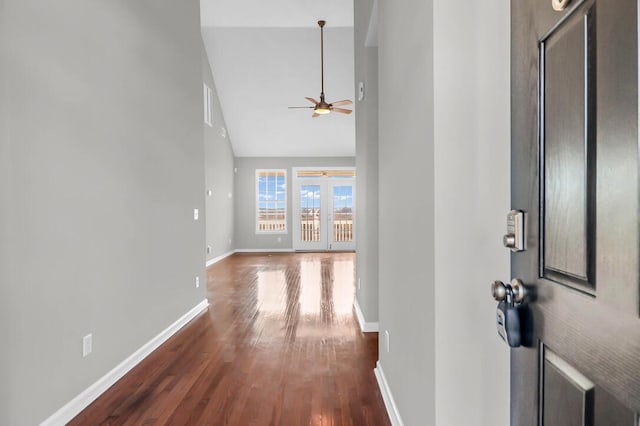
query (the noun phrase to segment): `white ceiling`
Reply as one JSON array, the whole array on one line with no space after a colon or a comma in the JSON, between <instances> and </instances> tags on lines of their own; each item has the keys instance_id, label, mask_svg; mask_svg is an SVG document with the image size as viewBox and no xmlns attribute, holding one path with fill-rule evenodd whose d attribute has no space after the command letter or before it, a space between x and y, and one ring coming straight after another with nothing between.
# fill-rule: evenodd
<instances>
[{"instance_id":1,"label":"white ceiling","mask_svg":"<svg viewBox=\"0 0 640 426\"><path fill-rule=\"evenodd\" d=\"M318 99L320 90L320 33L316 23L319 18L326 19L325 36L325 93L328 102L346 99L354 100L353 0L271 0L201 0L203 37L220 99L231 142L236 156L355 156L355 115L332 114L311 119L312 109L289 110L287 106L312 106L303 97L308 96Z\"/></svg>"},{"instance_id":2,"label":"white ceiling","mask_svg":"<svg viewBox=\"0 0 640 426\"><path fill-rule=\"evenodd\" d=\"M353 27L353 0L201 0L201 23L203 27L303 27L315 27L317 20L325 19L332 27Z\"/></svg>"}]
</instances>

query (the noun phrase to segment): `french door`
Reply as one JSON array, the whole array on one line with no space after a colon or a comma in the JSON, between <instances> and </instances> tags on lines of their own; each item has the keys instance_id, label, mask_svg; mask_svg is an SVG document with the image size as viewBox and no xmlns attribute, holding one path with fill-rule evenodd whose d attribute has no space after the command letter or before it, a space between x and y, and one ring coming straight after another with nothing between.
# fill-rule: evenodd
<instances>
[{"instance_id":1,"label":"french door","mask_svg":"<svg viewBox=\"0 0 640 426\"><path fill-rule=\"evenodd\" d=\"M341 251L355 250L355 179L351 178L344 179L332 177L320 176L307 178L302 177L294 178L293 191L293 212L294 216L293 233L293 249L303 251L324 251L328 250Z\"/></svg>"}]
</instances>

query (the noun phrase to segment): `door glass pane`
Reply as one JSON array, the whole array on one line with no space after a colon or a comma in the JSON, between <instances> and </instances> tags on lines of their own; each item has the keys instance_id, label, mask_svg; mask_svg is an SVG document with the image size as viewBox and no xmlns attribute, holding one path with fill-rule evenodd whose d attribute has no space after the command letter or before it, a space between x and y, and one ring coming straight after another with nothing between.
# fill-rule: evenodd
<instances>
[{"instance_id":1,"label":"door glass pane","mask_svg":"<svg viewBox=\"0 0 640 426\"><path fill-rule=\"evenodd\" d=\"M320 220L321 216L320 199L320 185L302 185L300 193L301 237L301 241L320 241Z\"/></svg>"},{"instance_id":2,"label":"door glass pane","mask_svg":"<svg viewBox=\"0 0 640 426\"><path fill-rule=\"evenodd\" d=\"M350 184L343 186L334 186L332 195L333 199L333 242L349 242L353 241L353 188Z\"/></svg>"}]
</instances>

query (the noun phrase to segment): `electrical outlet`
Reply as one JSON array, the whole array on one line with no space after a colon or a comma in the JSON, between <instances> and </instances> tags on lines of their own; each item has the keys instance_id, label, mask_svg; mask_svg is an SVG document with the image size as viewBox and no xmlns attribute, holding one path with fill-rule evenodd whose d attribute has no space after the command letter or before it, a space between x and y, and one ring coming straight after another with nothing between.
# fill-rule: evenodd
<instances>
[{"instance_id":1,"label":"electrical outlet","mask_svg":"<svg viewBox=\"0 0 640 426\"><path fill-rule=\"evenodd\" d=\"M210 189L208 190L207 191L207 196L210 197L212 196L212 190Z\"/></svg>"},{"instance_id":2,"label":"electrical outlet","mask_svg":"<svg viewBox=\"0 0 640 426\"><path fill-rule=\"evenodd\" d=\"M361 290L361 280L359 277L357 281L357 286L358 290Z\"/></svg>"},{"instance_id":3,"label":"electrical outlet","mask_svg":"<svg viewBox=\"0 0 640 426\"><path fill-rule=\"evenodd\" d=\"M390 336L388 330L385 330L385 336L386 350L388 354L390 351Z\"/></svg>"},{"instance_id":4,"label":"electrical outlet","mask_svg":"<svg viewBox=\"0 0 640 426\"><path fill-rule=\"evenodd\" d=\"M200 284L200 281L199 276L196 276L195 279L195 287L198 288L199 288Z\"/></svg>"},{"instance_id":5,"label":"electrical outlet","mask_svg":"<svg viewBox=\"0 0 640 426\"><path fill-rule=\"evenodd\" d=\"M198 209L194 209L194 220L196 220L196 222L199 218L199 211Z\"/></svg>"},{"instance_id":6,"label":"electrical outlet","mask_svg":"<svg viewBox=\"0 0 640 426\"><path fill-rule=\"evenodd\" d=\"M277 242L280 243L282 242L282 238L281 237L277 237Z\"/></svg>"},{"instance_id":7,"label":"electrical outlet","mask_svg":"<svg viewBox=\"0 0 640 426\"><path fill-rule=\"evenodd\" d=\"M212 250L212 247L209 245L207 245L206 252L207 254L211 254Z\"/></svg>"},{"instance_id":8,"label":"electrical outlet","mask_svg":"<svg viewBox=\"0 0 640 426\"><path fill-rule=\"evenodd\" d=\"M82 340L82 354L83 358L88 356L88 355L92 353L92 334L87 334L89 335L84 336Z\"/></svg>"}]
</instances>

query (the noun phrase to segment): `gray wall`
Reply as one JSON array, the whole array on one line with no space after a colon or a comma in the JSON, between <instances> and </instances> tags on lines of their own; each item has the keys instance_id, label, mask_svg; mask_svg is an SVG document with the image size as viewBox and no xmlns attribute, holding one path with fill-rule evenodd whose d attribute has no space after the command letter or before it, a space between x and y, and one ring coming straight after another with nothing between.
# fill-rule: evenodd
<instances>
[{"instance_id":1,"label":"gray wall","mask_svg":"<svg viewBox=\"0 0 640 426\"><path fill-rule=\"evenodd\" d=\"M9 212L7 207L9 203L9 191L11 187L10 178L11 174L11 164L9 160L8 132L6 106L7 96L6 68L7 64L5 22L5 0L0 0L0 302L0 338L0 342L9 342L9 334L10 320L7 303L8 299L9 268L11 251L9 245L9 232L11 228L9 224ZM0 352L0 413L6 413L9 411L9 399L10 395L9 382L9 370L8 351L3 348ZM0 414L0 424L4 420L2 414Z\"/></svg>"},{"instance_id":2,"label":"gray wall","mask_svg":"<svg viewBox=\"0 0 640 426\"><path fill-rule=\"evenodd\" d=\"M11 40L7 54L8 71L1 98L7 97L8 109L2 115L2 161L12 165L12 169L0 168L14 191L8 195L2 178L2 230L12 229L6 241L2 234L3 251L11 247L10 266L2 264L2 314L9 318L10 336L2 341L2 351L9 361L4 380L0 424L16 426L38 424L205 298L205 287L194 287L194 276L204 277L205 221L193 222L193 208L204 209L204 187L201 38L198 1L117 0L102 2L5 0L2 15L6 33L2 37ZM93 332L94 352L88 358L81 358L81 338ZM5 398L7 385L11 394Z\"/></svg>"},{"instance_id":3,"label":"gray wall","mask_svg":"<svg viewBox=\"0 0 640 426\"><path fill-rule=\"evenodd\" d=\"M356 296L366 322L378 322L378 316L378 120L378 48L365 46L374 0L354 1L355 68L355 86L357 91L359 82L365 82L365 99L357 104L356 113L356 156L358 199L359 207L356 211L356 246L357 260L356 273L361 283L361 288L357 290ZM358 99L356 91L354 99Z\"/></svg>"},{"instance_id":4,"label":"gray wall","mask_svg":"<svg viewBox=\"0 0 640 426\"><path fill-rule=\"evenodd\" d=\"M237 173L235 179L235 233L236 239L235 248L242 250L289 250L293 248L292 239L292 176L291 167L338 166L355 166L355 159L351 157L236 157ZM256 208L255 169L287 169L287 234L256 234ZM360 197L360 193L356 187L357 197Z\"/></svg>"},{"instance_id":5,"label":"gray wall","mask_svg":"<svg viewBox=\"0 0 640 426\"><path fill-rule=\"evenodd\" d=\"M495 306L487 292L492 279L509 279L508 252L499 245L509 204L509 8L500 1L455 3L442 0L427 1L409 0L401 3L380 2L379 43L380 137L379 143L380 191L379 243L380 265L380 361L405 425L430 424L449 426L467 424L472 417L474 424L492 426L508 424L508 404L494 401L509 401L508 376L508 350L495 334ZM390 333L391 351L386 353L384 330Z\"/></svg>"},{"instance_id":6,"label":"gray wall","mask_svg":"<svg viewBox=\"0 0 640 426\"><path fill-rule=\"evenodd\" d=\"M446 426L467 424L471 412L476 425L497 426L509 424L509 407L494 401L509 401L509 350L497 336L495 325L495 303L489 295L489 284L497 279L509 280L509 251L501 246L501 237L505 232L510 190L510 72L510 23L508 2L493 0L460 3L438 0L434 4L434 88L435 118L434 122L435 154L434 163L435 185L435 304L436 326L436 425ZM452 315L452 301L457 314ZM460 401L464 401L464 410L460 409Z\"/></svg>"},{"instance_id":7,"label":"gray wall","mask_svg":"<svg viewBox=\"0 0 640 426\"><path fill-rule=\"evenodd\" d=\"M202 67L203 81L213 90L212 111L212 119L213 127L203 123L204 131L204 142L206 186L206 244L211 247L211 252L206 255L207 261L233 250L234 214L234 202L233 198L234 186L234 155L229 138L223 136L222 129L227 129L214 81L210 64L203 44L202 46ZM212 195L207 195L210 190Z\"/></svg>"},{"instance_id":8,"label":"gray wall","mask_svg":"<svg viewBox=\"0 0 640 426\"><path fill-rule=\"evenodd\" d=\"M431 1L408 0L401 2L379 2L379 274L379 315L381 335L379 353L380 361L405 424L410 425L435 425L435 362L434 261L433 90L433 14ZM390 352L386 352L384 334L387 329L390 335Z\"/></svg>"}]
</instances>

